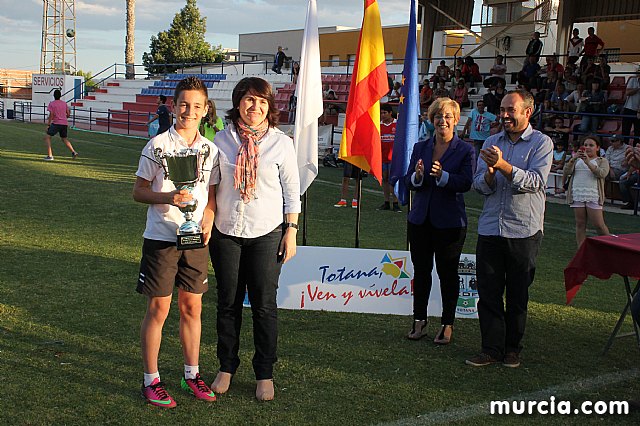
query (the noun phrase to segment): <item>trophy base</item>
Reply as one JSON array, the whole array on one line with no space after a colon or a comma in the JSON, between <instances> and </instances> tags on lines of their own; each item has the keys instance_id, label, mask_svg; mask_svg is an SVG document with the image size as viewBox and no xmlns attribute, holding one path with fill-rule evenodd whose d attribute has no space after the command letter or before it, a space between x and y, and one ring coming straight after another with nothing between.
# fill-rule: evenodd
<instances>
[{"instance_id":1,"label":"trophy base","mask_svg":"<svg viewBox=\"0 0 640 426\"><path fill-rule=\"evenodd\" d=\"M177 234L177 250L185 250L201 248L205 247L204 241L204 237L202 232L198 233L188 234Z\"/></svg>"}]
</instances>

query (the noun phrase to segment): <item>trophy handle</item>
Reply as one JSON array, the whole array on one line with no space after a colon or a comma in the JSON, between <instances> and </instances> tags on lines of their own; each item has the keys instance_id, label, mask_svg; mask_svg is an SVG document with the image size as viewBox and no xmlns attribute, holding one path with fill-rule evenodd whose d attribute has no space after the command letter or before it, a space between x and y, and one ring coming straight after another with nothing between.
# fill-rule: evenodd
<instances>
[{"instance_id":1,"label":"trophy handle","mask_svg":"<svg viewBox=\"0 0 640 426\"><path fill-rule=\"evenodd\" d=\"M204 182L204 174L203 172L205 163L210 155L210 149L209 145L204 145L202 157L202 164L201 162L199 173L201 182Z\"/></svg>"},{"instance_id":2,"label":"trophy handle","mask_svg":"<svg viewBox=\"0 0 640 426\"><path fill-rule=\"evenodd\" d=\"M163 150L160 148L155 148L153 152L153 154L156 159L162 168L163 170L164 179L168 179L169 175L169 173L166 165L164 161Z\"/></svg>"}]
</instances>

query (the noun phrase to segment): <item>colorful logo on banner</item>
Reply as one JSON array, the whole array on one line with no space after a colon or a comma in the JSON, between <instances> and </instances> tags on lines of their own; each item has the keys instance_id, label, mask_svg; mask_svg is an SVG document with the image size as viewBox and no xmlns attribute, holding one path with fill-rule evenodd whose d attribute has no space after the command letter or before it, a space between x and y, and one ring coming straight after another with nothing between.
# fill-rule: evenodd
<instances>
[{"instance_id":1,"label":"colorful logo on banner","mask_svg":"<svg viewBox=\"0 0 640 426\"><path fill-rule=\"evenodd\" d=\"M460 289L458 303L457 301L456 313L461 316L477 316L477 306L478 296L476 276L476 262L463 255L460 260L458 269L459 271Z\"/></svg>"},{"instance_id":2,"label":"colorful logo on banner","mask_svg":"<svg viewBox=\"0 0 640 426\"><path fill-rule=\"evenodd\" d=\"M383 258L381 262L383 264L382 271L385 274L398 279L411 278L406 270L407 257L393 258L387 253Z\"/></svg>"}]
</instances>

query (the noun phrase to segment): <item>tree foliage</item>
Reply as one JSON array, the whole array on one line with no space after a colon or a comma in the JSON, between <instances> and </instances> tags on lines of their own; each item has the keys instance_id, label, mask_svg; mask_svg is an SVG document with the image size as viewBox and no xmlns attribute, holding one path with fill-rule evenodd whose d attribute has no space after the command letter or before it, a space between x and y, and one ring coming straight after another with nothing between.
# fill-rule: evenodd
<instances>
[{"instance_id":1,"label":"tree foliage","mask_svg":"<svg viewBox=\"0 0 640 426\"><path fill-rule=\"evenodd\" d=\"M185 6L175 16L169 29L151 37L150 52L143 53L143 62L147 71L153 73L172 72L179 68L179 66L164 65L169 64L202 63L220 62L223 57L221 46L213 47L205 40L206 26L206 18L201 16L195 0L187 0Z\"/></svg>"}]
</instances>

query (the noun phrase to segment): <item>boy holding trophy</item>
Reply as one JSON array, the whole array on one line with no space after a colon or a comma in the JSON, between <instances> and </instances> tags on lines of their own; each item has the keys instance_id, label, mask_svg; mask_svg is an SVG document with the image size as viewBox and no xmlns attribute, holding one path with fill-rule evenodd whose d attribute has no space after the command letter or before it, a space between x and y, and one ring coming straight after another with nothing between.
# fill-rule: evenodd
<instances>
[{"instance_id":1,"label":"boy holding trophy","mask_svg":"<svg viewBox=\"0 0 640 426\"><path fill-rule=\"evenodd\" d=\"M200 377L198 364L200 344L202 295L208 290L208 250L206 246L210 237L215 211L215 193L210 186L210 178L219 174L218 150L213 143L200 135L198 127L207 110L207 90L202 81L194 77L188 77L179 82L174 92L174 108L176 123L167 131L151 139L142 151L133 192L133 200L150 205L148 209L137 291L147 296L147 310L141 325L141 344L144 372L142 394L151 405L171 409L177 404L167 391L158 373L158 358L163 326L169 312L174 285L178 288L178 304L180 312L180 338L184 359L184 374L180 387L197 398L206 401L215 401L215 395Z\"/></svg>"}]
</instances>

